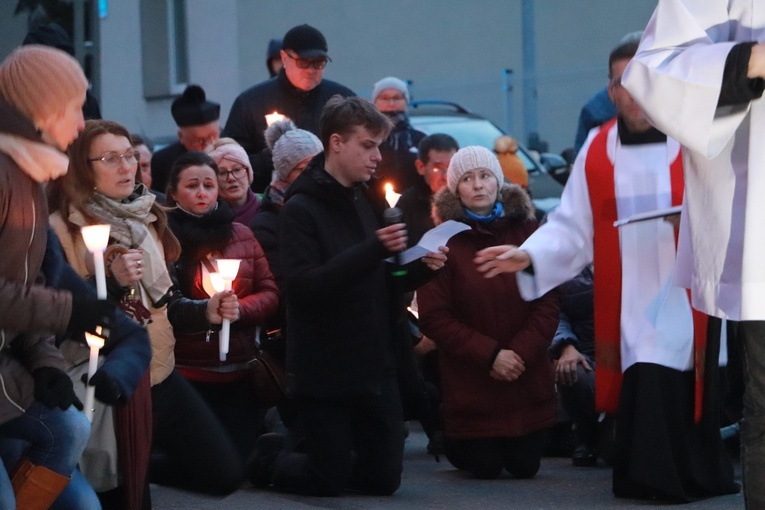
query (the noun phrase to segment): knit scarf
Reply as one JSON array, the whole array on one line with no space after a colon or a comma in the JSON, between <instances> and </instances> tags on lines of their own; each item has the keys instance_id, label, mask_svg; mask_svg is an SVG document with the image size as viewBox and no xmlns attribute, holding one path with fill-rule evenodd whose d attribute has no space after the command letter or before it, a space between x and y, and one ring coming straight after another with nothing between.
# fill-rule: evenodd
<instances>
[{"instance_id":1,"label":"knit scarf","mask_svg":"<svg viewBox=\"0 0 765 510\"><path fill-rule=\"evenodd\" d=\"M162 250L147 227L158 219L151 211L156 197L142 184L138 184L133 194L124 201L117 201L96 192L84 206L86 212L98 220L111 226L110 237L125 247L142 249L144 265L141 283L155 306L166 296L173 284L167 270L165 259ZM78 225L77 219L84 224L84 218L70 214L70 221Z\"/></svg>"},{"instance_id":2,"label":"knit scarf","mask_svg":"<svg viewBox=\"0 0 765 510\"><path fill-rule=\"evenodd\" d=\"M179 207L168 214L171 228L181 244L181 257L185 260L196 261L200 260L209 253L220 252L231 240L233 231L232 224L234 220L234 213L225 201L219 199L215 209L203 215L195 215Z\"/></svg>"},{"instance_id":3,"label":"knit scarf","mask_svg":"<svg viewBox=\"0 0 765 510\"><path fill-rule=\"evenodd\" d=\"M44 183L57 178L67 173L69 158L63 153L49 145L5 133L0 133L0 151L9 155L26 174L38 183Z\"/></svg>"},{"instance_id":4,"label":"knit scarf","mask_svg":"<svg viewBox=\"0 0 765 510\"><path fill-rule=\"evenodd\" d=\"M266 189L265 195L270 202L278 208L284 205L285 193L288 187L289 187L289 183L281 180L273 181L270 186Z\"/></svg>"}]
</instances>

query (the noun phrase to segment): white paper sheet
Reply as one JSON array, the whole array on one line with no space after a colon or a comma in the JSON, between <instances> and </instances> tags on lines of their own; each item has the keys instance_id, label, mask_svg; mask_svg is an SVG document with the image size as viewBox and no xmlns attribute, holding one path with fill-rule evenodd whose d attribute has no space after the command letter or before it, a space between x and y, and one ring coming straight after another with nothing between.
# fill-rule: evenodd
<instances>
[{"instance_id":1,"label":"white paper sheet","mask_svg":"<svg viewBox=\"0 0 765 510\"><path fill-rule=\"evenodd\" d=\"M680 213L683 206L679 205L665 209L652 211L636 214L614 222L614 227L619 227L631 223L648 220L660 218Z\"/></svg>"},{"instance_id":2,"label":"white paper sheet","mask_svg":"<svg viewBox=\"0 0 765 510\"><path fill-rule=\"evenodd\" d=\"M414 246L401 253L400 257L402 266L433 252L438 252L439 246L445 246L448 240L454 235L462 231L471 229L465 223L449 220L425 233L419 242ZM392 257L385 260L390 262L394 262Z\"/></svg>"}]
</instances>

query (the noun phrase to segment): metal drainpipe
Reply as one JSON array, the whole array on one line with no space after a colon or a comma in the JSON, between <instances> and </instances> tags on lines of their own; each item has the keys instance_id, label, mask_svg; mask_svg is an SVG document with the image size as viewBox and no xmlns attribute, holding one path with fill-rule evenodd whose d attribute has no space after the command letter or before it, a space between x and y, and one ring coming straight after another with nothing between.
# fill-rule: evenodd
<instances>
[{"instance_id":1,"label":"metal drainpipe","mask_svg":"<svg viewBox=\"0 0 765 510\"><path fill-rule=\"evenodd\" d=\"M538 126L536 55L535 30L534 0L523 0L521 22L522 33L523 81L523 105L524 133L528 144L532 138L539 139Z\"/></svg>"},{"instance_id":2,"label":"metal drainpipe","mask_svg":"<svg viewBox=\"0 0 765 510\"><path fill-rule=\"evenodd\" d=\"M514 82L513 73L513 69L503 69L502 73L503 75L503 83L505 119L505 129L506 133L513 136L514 128L513 94Z\"/></svg>"}]
</instances>

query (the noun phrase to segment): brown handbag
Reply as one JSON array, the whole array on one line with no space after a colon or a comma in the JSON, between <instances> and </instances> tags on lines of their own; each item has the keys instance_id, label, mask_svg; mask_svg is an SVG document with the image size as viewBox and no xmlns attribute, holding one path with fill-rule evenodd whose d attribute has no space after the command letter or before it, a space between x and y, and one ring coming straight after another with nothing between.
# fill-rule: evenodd
<instances>
[{"instance_id":1,"label":"brown handbag","mask_svg":"<svg viewBox=\"0 0 765 510\"><path fill-rule=\"evenodd\" d=\"M248 362L251 383L259 403L261 407L266 408L274 406L286 398L286 370L282 363L267 351L259 350L255 357Z\"/></svg>"}]
</instances>

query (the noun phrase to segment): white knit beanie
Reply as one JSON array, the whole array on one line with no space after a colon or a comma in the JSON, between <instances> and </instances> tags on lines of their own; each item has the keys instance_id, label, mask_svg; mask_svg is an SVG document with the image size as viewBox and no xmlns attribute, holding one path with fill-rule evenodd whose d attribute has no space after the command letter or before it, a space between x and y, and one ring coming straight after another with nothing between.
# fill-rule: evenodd
<instances>
[{"instance_id":1,"label":"white knit beanie","mask_svg":"<svg viewBox=\"0 0 765 510\"><path fill-rule=\"evenodd\" d=\"M279 180L285 181L293 169L306 158L315 156L324 150L321 142L313 133L297 128L291 120L287 119L273 123L265 132L265 138L268 146L272 153L272 158L274 165L274 170L272 176L272 183Z\"/></svg>"},{"instance_id":2,"label":"white knit beanie","mask_svg":"<svg viewBox=\"0 0 765 510\"><path fill-rule=\"evenodd\" d=\"M477 169L488 169L497 179L499 188L504 181L504 176L499 162L497 158L491 151L484 147L480 146L469 146L461 149L453 156L447 170L447 186L451 193L456 194L458 183L462 176L469 171Z\"/></svg>"},{"instance_id":3,"label":"white knit beanie","mask_svg":"<svg viewBox=\"0 0 765 510\"><path fill-rule=\"evenodd\" d=\"M411 101L407 84L402 80L398 78L390 76L380 80L374 84L372 94L372 101L374 102L379 94L384 90L390 88L397 90L404 94L407 104Z\"/></svg>"}]
</instances>

